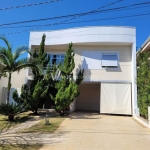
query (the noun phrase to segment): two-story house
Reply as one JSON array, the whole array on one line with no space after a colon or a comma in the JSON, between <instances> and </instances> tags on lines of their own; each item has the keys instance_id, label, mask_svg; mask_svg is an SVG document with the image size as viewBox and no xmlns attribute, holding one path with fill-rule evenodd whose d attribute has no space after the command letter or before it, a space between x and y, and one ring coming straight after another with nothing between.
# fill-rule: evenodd
<instances>
[{"instance_id":1,"label":"two-story house","mask_svg":"<svg viewBox=\"0 0 150 150\"><path fill-rule=\"evenodd\" d=\"M74 110L97 111L101 113L116 114L134 115L138 114L137 101L136 71L136 32L135 28L131 27L122 27L112 26L108 27L98 26L93 27L89 27L75 28L52 31L36 31L30 32L29 47L34 50L40 44L42 35L45 33L46 35L45 50L50 55L51 59L51 64L54 59L56 63L63 62L64 58L65 51L68 47L68 43L72 42L75 53L75 62L74 77L80 68L83 68L85 70L84 75L84 79L80 87L80 96L75 99L71 106L72 111ZM33 78L30 68L26 74L26 82L30 83Z\"/></svg>"}]
</instances>

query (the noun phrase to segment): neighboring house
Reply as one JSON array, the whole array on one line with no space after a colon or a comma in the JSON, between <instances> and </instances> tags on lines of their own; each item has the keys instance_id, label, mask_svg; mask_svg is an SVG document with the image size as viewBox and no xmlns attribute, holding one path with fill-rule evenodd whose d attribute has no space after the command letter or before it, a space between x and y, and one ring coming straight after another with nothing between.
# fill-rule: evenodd
<instances>
[{"instance_id":1,"label":"neighboring house","mask_svg":"<svg viewBox=\"0 0 150 150\"><path fill-rule=\"evenodd\" d=\"M65 51L68 47L68 43L72 42L75 53L75 63L74 76L78 72L79 68L84 68L84 79L80 87L80 96L74 100L74 101L71 105L72 112L74 110L80 110L97 111L101 113L116 114L134 115L138 115L137 100L137 88L135 80L136 80L136 32L135 28L131 27L103 27L99 26L95 27L89 27L66 29L62 30L50 31L35 31L30 33L29 45L32 50L38 47L41 41L41 38L44 33L46 34L45 51L50 55L51 59L51 63L56 62L56 63L63 62L64 58ZM29 70L27 70L26 77L26 82L30 84L33 78L32 72Z\"/></svg>"},{"instance_id":2,"label":"neighboring house","mask_svg":"<svg viewBox=\"0 0 150 150\"><path fill-rule=\"evenodd\" d=\"M143 44L138 51L139 53L139 51L143 52L150 51L150 35L145 42Z\"/></svg>"},{"instance_id":3,"label":"neighboring house","mask_svg":"<svg viewBox=\"0 0 150 150\"><path fill-rule=\"evenodd\" d=\"M14 72L12 75L11 84L12 84L11 88L12 86L10 93L10 103L13 102L12 95L13 91L17 88L19 93L20 91L20 89L23 84L25 84L26 71L27 70L23 69L18 73L19 72ZM0 80L0 103L2 103L6 102L6 90L7 90L6 88L8 84L8 78L6 77L4 78L3 76Z\"/></svg>"}]
</instances>

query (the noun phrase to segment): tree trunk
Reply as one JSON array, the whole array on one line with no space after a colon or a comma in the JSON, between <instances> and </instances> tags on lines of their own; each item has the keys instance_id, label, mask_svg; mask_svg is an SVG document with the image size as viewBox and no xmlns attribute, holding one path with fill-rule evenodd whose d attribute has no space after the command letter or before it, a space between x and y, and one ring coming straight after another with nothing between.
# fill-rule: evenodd
<instances>
[{"instance_id":1,"label":"tree trunk","mask_svg":"<svg viewBox=\"0 0 150 150\"><path fill-rule=\"evenodd\" d=\"M9 121L14 121L14 115L9 115L8 118Z\"/></svg>"},{"instance_id":2,"label":"tree trunk","mask_svg":"<svg viewBox=\"0 0 150 150\"><path fill-rule=\"evenodd\" d=\"M9 102L9 99L11 86L11 73L9 73L8 83L7 90L7 97L6 104L10 103Z\"/></svg>"},{"instance_id":3,"label":"tree trunk","mask_svg":"<svg viewBox=\"0 0 150 150\"><path fill-rule=\"evenodd\" d=\"M7 95L6 104L10 103L9 102L9 100L10 90L7 89Z\"/></svg>"},{"instance_id":4,"label":"tree trunk","mask_svg":"<svg viewBox=\"0 0 150 150\"><path fill-rule=\"evenodd\" d=\"M36 108L34 112L34 115L38 115L38 108Z\"/></svg>"},{"instance_id":5,"label":"tree trunk","mask_svg":"<svg viewBox=\"0 0 150 150\"><path fill-rule=\"evenodd\" d=\"M60 110L60 116L64 116L65 115L64 110L64 108L61 112Z\"/></svg>"}]
</instances>

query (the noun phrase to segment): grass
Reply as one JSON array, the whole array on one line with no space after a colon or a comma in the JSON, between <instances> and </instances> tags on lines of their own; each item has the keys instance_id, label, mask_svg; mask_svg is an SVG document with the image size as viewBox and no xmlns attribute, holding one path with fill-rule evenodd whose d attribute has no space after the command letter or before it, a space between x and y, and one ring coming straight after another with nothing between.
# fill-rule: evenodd
<instances>
[{"instance_id":1,"label":"grass","mask_svg":"<svg viewBox=\"0 0 150 150\"><path fill-rule=\"evenodd\" d=\"M3 115L0 115L0 132L8 130L9 128L24 122L34 117L28 114L32 113L30 112L26 112L18 114L15 118L15 121L12 122L8 121L8 117Z\"/></svg>"},{"instance_id":2,"label":"grass","mask_svg":"<svg viewBox=\"0 0 150 150\"><path fill-rule=\"evenodd\" d=\"M65 118L58 116L53 116L55 117L51 117L49 118L50 124L51 125L45 125L45 119L43 119L37 124L29 128L22 131L20 132L25 133L48 133L46 134L50 133L54 133L60 125L64 120Z\"/></svg>"},{"instance_id":3,"label":"grass","mask_svg":"<svg viewBox=\"0 0 150 150\"><path fill-rule=\"evenodd\" d=\"M11 145L7 144L3 144L5 145L0 145L0 150L37 150L41 148L42 146L42 144L30 144L32 145L28 144L30 145L18 144Z\"/></svg>"},{"instance_id":4,"label":"grass","mask_svg":"<svg viewBox=\"0 0 150 150\"><path fill-rule=\"evenodd\" d=\"M64 120L65 118L59 116L54 113L50 113L49 116L50 116L49 121L50 119L50 125L45 125L45 119L42 119L39 123L35 125L30 128L26 129L22 131L19 132L22 133L54 133L60 125ZM9 122L7 118L7 116L0 115L0 129L1 131L6 130L11 127L19 124L26 121L31 118L33 118L36 116L32 116L29 111L24 113L20 114L16 117L16 121L12 122ZM32 150L39 150L42 146L42 144L28 144L30 143L24 144L12 144L8 142L7 144L0 144L0 150Z\"/></svg>"}]
</instances>

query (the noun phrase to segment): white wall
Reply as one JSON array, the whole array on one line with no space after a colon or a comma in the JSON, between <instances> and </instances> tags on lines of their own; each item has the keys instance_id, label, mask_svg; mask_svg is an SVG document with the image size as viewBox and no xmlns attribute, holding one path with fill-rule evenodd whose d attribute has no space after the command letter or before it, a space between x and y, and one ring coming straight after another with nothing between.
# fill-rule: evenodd
<instances>
[{"instance_id":1,"label":"white wall","mask_svg":"<svg viewBox=\"0 0 150 150\"><path fill-rule=\"evenodd\" d=\"M111 81L113 80L128 81L132 82L132 46L120 45L121 46L114 45L110 46L110 45L108 46L74 46L75 54L75 61L76 69L74 70L74 74L76 74L76 70L77 72L79 66L82 66L82 53L85 51L93 52L91 51L98 52L105 52L109 51L114 52L114 51L119 53L119 67L117 68L110 68L92 69L86 69L84 75L85 79L83 80L88 81L102 81L107 80ZM95 65L97 65L96 63Z\"/></svg>"},{"instance_id":2,"label":"white wall","mask_svg":"<svg viewBox=\"0 0 150 150\"><path fill-rule=\"evenodd\" d=\"M19 72L19 75L18 72L14 72L12 75L11 84L13 85L10 87L15 88L21 88L22 85L26 83L25 82L26 71L27 70L23 69ZM7 78L3 78L3 76L0 80L0 104L2 101L2 95L3 95L2 91L3 87L7 87L8 81L8 79Z\"/></svg>"},{"instance_id":3,"label":"white wall","mask_svg":"<svg viewBox=\"0 0 150 150\"><path fill-rule=\"evenodd\" d=\"M123 42L124 43L133 43L135 40L135 28L131 27L112 26L94 26L90 27L72 28L69 29L44 31L34 31L30 32L30 44L28 45L39 45L40 41L41 43L41 38L44 32L46 35L46 45L54 45L67 44L71 42L75 43L73 44L90 43L96 42L99 43L111 43L109 42L115 43L115 42L119 43Z\"/></svg>"}]
</instances>

